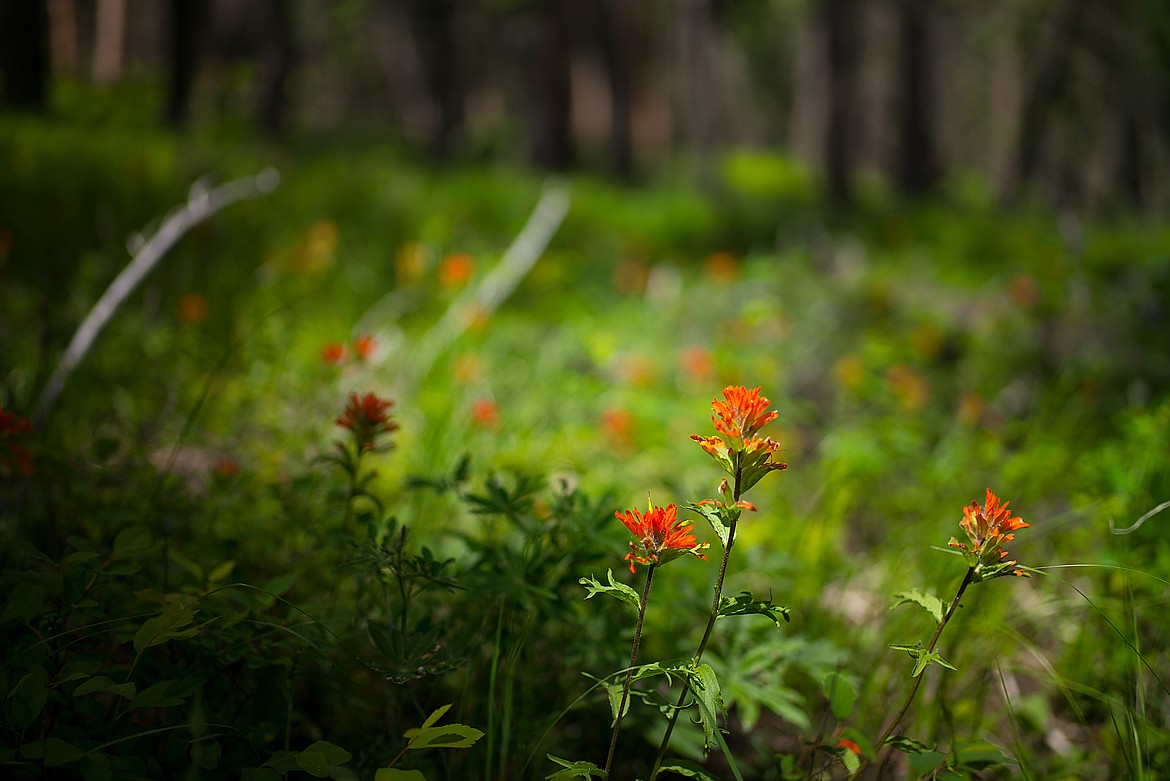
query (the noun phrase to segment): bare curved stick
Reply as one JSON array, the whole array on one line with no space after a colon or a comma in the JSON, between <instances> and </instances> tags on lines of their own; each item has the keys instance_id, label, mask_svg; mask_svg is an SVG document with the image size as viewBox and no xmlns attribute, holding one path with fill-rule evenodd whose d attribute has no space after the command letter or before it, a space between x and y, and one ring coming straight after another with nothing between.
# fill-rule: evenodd
<instances>
[{"instance_id":1,"label":"bare curved stick","mask_svg":"<svg viewBox=\"0 0 1170 781\"><path fill-rule=\"evenodd\" d=\"M496 265L475 288L451 303L439 320L422 338L416 350L412 366L417 382L424 379L435 361L471 324L478 316L490 314L501 305L520 283L542 254L563 220L571 202L568 185L556 184L547 186L524 227Z\"/></svg>"},{"instance_id":2,"label":"bare curved stick","mask_svg":"<svg viewBox=\"0 0 1170 781\"><path fill-rule=\"evenodd\" d=\"M1149 511L1142 516L1132 525L1123 529L1117 529L1112 518L1109 519L1110 529L1111 533L1117 535L1122 535L1132 533L1142 526L1144 522L1154 515L1170 507L1170 500L1160 504Z\"/></svg>"},{"instance_id":3,"label":"bare curved stick","mask_svg":"<svg viewBox=\"0 0 1170 781\"><path fill-rule=\"evenodd\" d=\"M229 204L267 194L275 190L279 183L279 172L269 167L255 176L237 179L209 189L203 180L196 181L190 188L187 203L173 210L150 237L135 235L131 241L132 260L116 277L84 319L61 357L57 367L42 391L33 414L33 421L43 423L71 374L84 358L96 338L126 299L159 262L165 254L186 232Z\"/></svg>"}]
</instances>

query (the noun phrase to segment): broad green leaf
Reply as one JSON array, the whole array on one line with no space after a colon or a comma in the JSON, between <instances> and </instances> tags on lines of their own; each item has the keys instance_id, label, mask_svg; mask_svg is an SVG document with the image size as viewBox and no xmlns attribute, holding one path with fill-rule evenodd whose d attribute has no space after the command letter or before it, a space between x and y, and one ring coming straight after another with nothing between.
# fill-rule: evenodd
<instances>
[{"instance_id":1,"label":"broad green leaf","mask_svg":"<svg viewBox=\"0 0 1170 781\"><path fill-rule=\"evenodd\" d=\"M296 753L291 751L285 751L281 750L274 753L261 767L274 769L282 775L292 771L297 771L300 767L296 760Z\"/></svg>"},{"instance_id":2,"label":"broad green leaf","mask_svg":"<svg viewBox=\"0 0 1170 781\"><path fill-rule=\"evenodd\" d=\"M46 738L26 745L21 748L22 755L28 759L42 759L45 766L52 767L65 765L78 760L85 755L85 751L57 738Z\"/></svg>"},{"instance_id":3,"label":"broad green leaf","mask_svg":"<svg viewBox=\"0 0 1170 781\"><path fill-rule=\"evenodd\" d=\"M152 543L151 534L146 527L139 525L133 525L124 529L116 536L111 557L115 561L149 549Z\"/></svg>"},{"instance_id":4,"label":"broad green leaf","mask_svg":"<svg viewBox=\"0 0 1170 781\"><path fill-rule=\"evenodd\" d=\"M954 764L974 770L980 770L990 767L1015 762L1005 755L1001 749L988 741L980 739L956 741L952 748L954 756Z\"/></svg>"},{"instance_id":5,"label":"broad green leaf","mask_svg":"<svg viewBox=\"0 0 1170 781\"><path fill-rule=\"evenodd\" d=\"M579 583L587 588L588 593L585 599L589 599L598 594L606 594L630 605L636 610L640 610L641 602L638 593L628 585L614 580L611 568L607 573L608 586L600 583L592 576L579 579Z\"/></svg>"},{"instance_id":6,"label":"broad green leaf","mask_svg":"<svg viewBox=\"0 0 1170 781\"><path fill-rule=\"evenodd\" d=\"M40 614L43 610L45 591L42 586L22 580L12 590L8 596L0 620L15 618L24 621L29 621Z\"/></svg>"},{"instance_id":7,"label":"broad green leaf","mask_svg":"<svg viewBox=\"0 0 1170 781\"><path fill-rule=\"evenodd\" d=\"M303 770L316 777L325 778L332 778L338 781L346 781L355 777L350 770L339 767L353 758L349 752L327 741L318 741L295 755L296 764Z\"/></svg>"},{"instance_id":8,"label":"broad green leaf","mask_svg":"<svg viewBox=\"0 0 1170 781\"><path fill-rule=\"evenodd\" d=\"M890 609L896 608L901 605L909 603L917 604L929 612L934 618L936 623L942 622L945 608L943 601L936 596L915 589L908 592L902 592L895 594L896 603Z\"/></svg>"},{"instance_id":9,"label":"broad green leaf","mask_svg":"<svg viewBox=\"0 0 1170 781\"><path fill-rule=\"evenodd\" d=\"M856 693L852 684L849 680L835 672L825 676L822 682L822 690L829 703L831 711L836 719L843 721L850 716L856 701Z\"/></svg>"},{"instance_id":10,"label":"broad green leaf","mask_svg":"<svg viewBox=\"0 0 1170 781\"><path fill-rule=\"evenodd\" d=\"M547 758L563 768L545 777L545 781L571 781L571 779L584 779L588 781L594 777L605 779L606 774L602 769L590 762L584 761L571 761L562 759L553 755L549 754Z\"/></svg>"},{"instance_id":11,"label":"broad green leaf","mask_svg":"<svg viewBox=\"0 0 1170 781\"><path fill-rule=\"evenodd\" d=\"M100 753L90 753L83 756L79 764L80 773L85 781L112 781L113 776L111 762L108 755Z\"/></svg>"},{"instance_id":12,"label":"broad green leaf","mask_svg":"<svg viewBox=\"0 0 1170 781\"><path fill-rule=\"evenodd\" d=\"M131 700L128 707L132 709L147 709L173 707L184 703L189 696L194 692L194 687L187 683L177 680L164 680L137 693Z\"/></svg>"},{"instance_id":13,"label":"broad green leaf","mask_svg":"<svg viewBox=\"0 0 1170 781\"><path fill-rule=\"evenodd\" d=\"M391 768L382 768L377 770L375 777L375 781L427 781L424 775L420 772L416 770L403 770Z\"/></svg>"},{"instance_id":14,"label":"broad green leaf","mask_svg":"<svg viewBox=\"0 0 1170 781\"><path fill-rule=\"evenodd\" d=\"M197 628L182 629L194 621L195 611L182 602L175 601L168 604L162 614L147 620L135 635L133 642L136 652L140 654L148 647L162 644L172 639L191 637L199 633Z\"/></svg>"},{"instance_id":15,"label":"broad green leaf","mask_svg":"<svg viewBox=\"0 0 1170 781\"><path fill-rule=\"evenodd\" d=\"M772 620L776 627L781 627L781 618L786 622L790 621L790 611L788 607L774 604L771 600L756 600L750 592L744 591L734 597L721 597L717 619L721 619L729 616L755 614L762 615Z\"/></svg>"},{"instance_id":16,"label":"broad green leaf","mask_svg":"<svg viewBox=\"0 0 1170 781\"><path fill-rule=\"evenodd\" d=\"M483 737L483 732L475 728L461 724L449 724L447 725L407 731L406 736L409 741L408 748L414 750L436 747L447 748L468 748Z\"/></svg>"},{"instance_id":17,"label":"broad green leaf","mask_svg":"<svg viewBox=\"0 0 1170 781\"><path fill-rule=\"evenodd\" d=\"M204 570L198 563L193 560L186 557L174 548L168 549L168 557L177 564L193 576L196 582L202 583L204 580Z\"/></svg>"},{"instance_id":18,"label":"broad green leaf","mask_svg":"<svg viewBox=\"0 0 1170 781\"><path fill-rule=\"evenodd\" d=\"M945 754L932 750L919 753L907 753L907 760L917 776L924 775L939 766L945 758Z\"/></svg>"},{"instance_id":19,"label":"broad green leaf","mask_svg":"<svg viewBox=\"0 0 1170 781\"><path fill-rule=\"evenodd\" d=\"M713 503L707 504L686 503L682 508L696 513L708 522L718 537L724 549L726 549L730 532L730 512L739 513L739 508L734 507L729 510L725 505ZM734 470L730 470L733 475Z\"/></svg>"},{"instance_id":20,"label":"broad green leaf","mask_svg":"<svg viewBox=\"0 0 1170 781\"><path fill-rule=\"evenodd\" d=\"M213 584L228 577L234 569L236 564L234 560L227 560L216 566L208 573L207 580L209 584Z\"/></svg>"},{"instance_id":21,"label":"broad green leaf","mask_svg":"<svg viewBox=\"0 0 1170 781\"><path fill-rule=\"evenodd\" d=\"M21 677L8 695L12 700L12 716L15 726L22 730L26 729L34 722L41 712L46 702L48 694L47 682L49 677L43 668L38 667Z\"/></svg>"},{"instance_id":22,"label":"broad green leaf","mask_svg":"<svg viewBox=\"0 0 1170 781\"><path fill-rule=\"evenodd\" d=\"M136 683L128 682L120 684L116 683L107 676L97 676L85 681L75 688L72 696L76 697L98 692L112 692L128 700L132 700L136 693Z\"/></svg>"}]
</instances>

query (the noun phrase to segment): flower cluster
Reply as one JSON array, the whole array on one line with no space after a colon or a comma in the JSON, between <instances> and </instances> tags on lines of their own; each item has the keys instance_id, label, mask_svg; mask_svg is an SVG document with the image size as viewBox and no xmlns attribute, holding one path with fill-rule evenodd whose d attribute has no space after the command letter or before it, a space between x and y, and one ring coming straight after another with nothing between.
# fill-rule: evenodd
<instances>
[{"instance_id":1,"label":"flower cluster","mask_svg":"<svg viewBox=\"0 0 1170 781\"><path fill-rule=\"evenodd\" d=\"M25 446L16 441L32 432L32 425L28 420L7 411L0 406L0 479L10 478L15 476L28 477L35 474L35 465L32 452Z\"/></svg>"},{"instance_id":2,"label":"flower cluster","mask_svg":"<svg viewBox=\"0 0 1170 781\"><path fill-rule=\"evenodd\" d=\"M960 542L952 536L949 545L961 550L969 566L975 570L975 582L1009 574L1026 577L1027 573L1016 568L1016 560L1007 560L1008 553L1002 546L1014 538L1014 531L1030 527L1018 516L1013 516L1008 508L1009 502L1003 502L987 487L985 503L982 507L975 501L964 507L964 517L959 523L969 539L970 545Z\"/></svg>"},{"instance_id":3,"label":"flower cluster","mask_svg":"<svg viewBox=\"0 0 1170 781\"><path fill-rule=\"evenodd\" d=\"M624 557L629 563L631 572L636 572L636 564L664 564L683 555L691 555L701 559L707 559L702 551L709 547L709 543L698 543L692 531L694 524L677 520L677 505L671 503L665 507L655 507L651 505L649 511L644 514L633 508L625 513L617 512L616 516L638 541L630 541L630 552Z\"/></svg>"},{"instance_id":4,"label":"flower cluster","mask_svg":"<svg viewBox=\"0 0 1170 781\"><path fill-rule=\"evenodd\" d=\"M323 347L321 353L321 359L324 363L338 365L344 363L349 359L350 353L349 346L341 342L330 342ZM377 342L373 337L367 334L355 336L353 343L353 352L356 358L361 361L367 361L372 357L377 347Z\"/></svg>"},{"instance_id":5,"label":"flower cluster","mask_svg":"<svg viewBox=\"0 0 1170 781\"><path fill-rule=\"evenodd\" d=\"M778 417L778 411L768 411L770 400L761 395L759 386L750 390L742 386L728 386L723 390L724 402L716 399L712 403L712 420L719 436L692 435L691 439L695 441L724 468L727 473L736 479L739 493L745 492L771 471L784 471L787 465L772 458L780 448L779 443L758 433L764 426Z\"/></svg>"},{"instance_id":6,"label":"flower cluster","mask_svg":"<svg viewBox=\"0 0 1170 781\"><path fill-rule=\"evenodd\" d=\"M394 432L398 427L389 417L389 411L395 402L389 399L383 399L371 391L359 397L357 393L351 393L346 407L342 415L335 420L336 425L351 431L359 451L386 450L390 449L391 445L379 445L377 439L380 435Z\"/></svg>"}]
</instances>

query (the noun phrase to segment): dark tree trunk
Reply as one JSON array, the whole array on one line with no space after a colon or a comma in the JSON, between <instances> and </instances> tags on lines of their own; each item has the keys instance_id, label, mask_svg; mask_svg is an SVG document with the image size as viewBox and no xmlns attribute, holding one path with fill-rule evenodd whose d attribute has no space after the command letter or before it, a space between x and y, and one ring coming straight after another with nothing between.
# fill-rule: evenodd
<instances>
[{"instance_id":1,"label":"dark tree trunk","mask_svg":"<svg viewBox=\"0 0 1170 781\"><path fill-rule=\"evenodd\" d=\"M262 132L272 138L279 138L284 132L287 112L287 82L293 66L292 28L288 0L266 0L263 4L267 34L261 37L260 61L261 65L258 101L258 120Z\"/></svg>"},{"instance_id":2,"label":"dark tree trunk","mask_svg":"<svg viewBox=\"0 0 1170 781\"><path fill-rule=\"evenodd\" d=\"M631 113L633 42L633 13L626 0L600 0L601 48L609 79L611 111L610 150L610 165L616 175L627 180L632 176Z\"/></svg>"},{"instance_id":3,"label":"dark tree trunk","mask_svg":"<svg viewBox=\"0 0 1170 781\"><path fill-rule=\"evenodd\" d=\"M46 103L48 26L45 2L41 0L0 0L0 106L21 109L42 110Z\"/></svg>"},{"instance_id":4,"label":"dark tree trunk","mask_svg":"<svg viewBox=\"0 0 1170 781\"><path fill-rule=\"evenodd\" d=\"M447 160L451 156L454 139L464 123L465 101L465 87L458 58L459 49L456 38L456 9L453 0L412 0L408 7L425 81L432 98L437 117L432 139L433 152L438 159Z\"/></svg>"},{"instance_id":5,"label":"dark tree trunk","mask_svg":"<svg viewBox=\"0 0 1170 781\"><path fill-rule=\"evenodd\" d=\"M204 23L202 16L203 5L192 3L187 0L169 0L168 35L170 47L169 77L165 119L174 128L184 128L189 120L191 96L197 69L200 34Z\"/></svg>"},{"instance_id":6,"label":"dark tree trunk","mask_svg":"<svg viewBox=\"0 0 1170 781\"><path fill-rule=\"evenodd\" d=\"M902 0L900 11L901 45L899 55L899 77L902 92L900 109L898 113L898 158L896 162L896 174L901 192L911 197L926 195L937 185L940 174L932 124L934 105L931 78L933 61L930 41L929 18L931 0Z\"/></svg>"},{"instance_id":7,"label":"dark tree trunk","mask_svg":"<svg viewBox=\"0 0 1170 781\"><path fill-rule=\"evenodd\" d=\"M1063 89L1085 8L1085 0L1067 0L1060 8L1059 15L1052 25L1051 33L1042 40L1039 46L1038 60L1033 70L1033 75L1025 89L1017 138L1014 171L1007 195L1014 198L1032 180L1038 167L1048 108L1066 98Z\"/></svg>"},{"instance_id":8,"label":"dark tree trunk","mask_svg":"<svg viewBox=\"0 0 1170 781\"><path fill-rule=\"evenodd\" d=\"M829 100L825 155L827 192L830 202L845 207L852 203L850 131L854 98L854 76L857 45L856 37L857 11L853 0L823 0L821 8L825 20L828 74L826 80L829 93Z\"/></svg>"},{"instance_id":9,"label":"dark tree trunk","mask_svg":"<svg viewBox=\"0 0 1170 781\"><path fill-rule=\"evenodd\" d=\"M539 4L539 39L536 43L536 60L535 65L533 162L536 166L557 170L566 169L573 163L574 155L571 133L571 102L570 43L565 0L546 0Z\"/></svg>"}]
</instances>

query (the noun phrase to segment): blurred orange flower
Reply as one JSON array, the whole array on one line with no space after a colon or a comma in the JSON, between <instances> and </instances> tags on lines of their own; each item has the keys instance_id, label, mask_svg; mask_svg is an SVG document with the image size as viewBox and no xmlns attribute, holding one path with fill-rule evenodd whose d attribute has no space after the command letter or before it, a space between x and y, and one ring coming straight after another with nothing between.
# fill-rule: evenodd
<instances>
[{"instance_id":1,"label":"blurred orange flower","mask_svg":"<svg viewBox=\"0 0 1170 781\"><path fill-rule=\"evenodd\" d=\"M311 225L297 250L296 257L296 269L302 273L313 274L323 271L333 266L336 260L336 251L338 243L339 232L337 223L328 217L317 221Z\"/></svg>"},{"instance_id":2,"label":"blurred orange flower","mask_svg":"<svg viewBox=\"0 0 1170 781\"><path fill-rule=\"evenodd\" d=\"M1029 307L1036 302L1038 295L1038 286L1034 278L1024 273L1016 273L1011 279L1009 284L1010 294L1015 303L1022 307Z\"/></svg>"},{"instance_id":3,"label":"blurred orange flower","mask_svg":"<svg viewBox=\"0 0 1170 781\"><path fill-rule=\"evenodd\" d=\"M348 357L348 349L345 344L334 342L328 343L322 350L321 355L321 360L326 363L333 364L339 364L345 361Z\"/></svg>"},{"instance_id":4,"label":"blurred orange flower","mask_svg":"<svg viewBox=\"0 0 1170 781\"><path fill-rule=\"evenodd\" d=\"M631 572L636 572L636 564L663 564L682 555L689 554L705 560L706 555L700 552L709 546L705 543L699 544L692 533L693 523L681 522L677 519L677 505L671 504L664 507L652 507L645 515L634 508L624 513L619 511L615 514L637 540L629 542L630 552L624 557L629 563Z\"/></svg>"},{"instance_id":5,"label":"blurred orange flower","mask_svg":"<svg viewBox=\"0 0 1170 781\"><path fill-rule=\"evenodd\" d=\"M455 360L452 369L454 379L461 384L466 384L474 381L480 378L483 374L483 362L476 353L466 352L458 356Z\"/></svg>"},{"instance_id":6,"label":"blurred orange flower","mask_svg":"<svg viewBox=\"0 0 1170 781\"><path fill-rule=\"evenodd\" d=\"M915 412L920 410L925 406L930 394L930 386L926 379L904 364L899 364L890 368L886 374L886 381L899 404L908 411Z\"/></svg>"},{"instance_id":7,"label":"blurred orange flower","mask_svg":"<svg viewBox=\"0 0 1170 781\"><path fill-rule=\"evenodd\" d=\"M492 429L496 428L499 424L500 416L498 407L492 399L481 398L472 403L471 414L474 424L483 428Z\"/></svg>"},{"instance_id":8,"label":"blurred orange flower","mask_svg":"<svg viewBox=\"0 0 1170 781\"><path fill-rule=\"evenodd\" d=\"M977 425L982 418L985 405L983 397L977 392L969 390L963 393L959 401L958 410L958 417L960 421L966 425L971 426Z\"/></svg>"},{"instance_id":9,"label":"blurred orange flower","mask_svg":"<svg viewBox=\"0 0 1170 781\"><path fill-rule=\"evenodd\" d=\"M354 341L354 351L357 357L361 360L368 360L373 354L377 346L377 342L371 335L363 334L356 337Z\"/></svg>"},{"instance_id":10,"label":"blurred orange flower","mask_svg":"<svg viewBox=\"0 0 1170 781\"><path fill-rule=\"evenodd\" d=\"M614 287L619 293L629 296L641 295L645 292L649 277L649 270L645 264L637 260L629 259L623 259L613 270L611 280Z\"/></svg>"},{"instance_id":11,"label":"blurred orange flower","mask_svg":"<svg viewBox=\"0 0 1170 781\"><path fill-rule=\"evenodd\" d=\"M704 347L696 345L685 347L682 354L681 361L683 374L690 380L697 382L707 382L714 376L715 370L714 360L710 351Z\"/></svg>"},{"instance_id":12,"label":"blurred orange flower","mask_svg":"<svg viewBox=\"0 0 1170 781\"><path fill-rule=\"evenodd\" d=\"M732 253L725 251L717 251L707 256L704 263L704 274L710 282L726 284L735 281L739 274L739 261Z\"/></svg>"},{"instance_id":13,"label":"blurred orange flower","mask_svg":"<svg viewBox=\"0 0 1170 781\"><path fill-rule=\"evenodd\" d=\"M1008 508L1009 502L1002 502L988 487L983 507L974 501L964 507L964 516L959 525L967 535L970 545L960 542L952 537L948 545L962 550L969 563L976 571L975 581L1007 574L1026 576L1024 572L1015 568L1016 561L1004 561L1009 554L1002 545L1014 539L1014 532L1030 526L1018 516L1013 516Z\"/></svg>"},{"instance_id":14,"label":"blurred orange flower","mask_svg":"<svg viewBox=\"0 0 1170 781\"><path fill-rule=\"evenodd\" d=\"M199 293L189 293L180 298L177 305L177 315L179 320L184 323L197 324L204 322L207 318L209 309L207 299Z\"/></svg>"},{"instance_id":15,"label":"blurred orange flower","mask_svg":"<svg viewBox=\"0 0 1170 781\"><path fill-rule=\"evenodd\" d=\"M440 264L438 271L439 282L444 288L455 289L463 286L471 279L475 271L475 262L471 255L465 252L455 252L444 257Z\"/></svg>"},{"instance_id":16,"label":"blurred orange flower","mask_svg":"<svg viewBox=\"0 0 1170 781\"><path fill-rule=\"evenodd\" d=\"M214 468L214 473L216 477L223 479L229 479L238 475L241 470L237 462L230 458L223 458L216 461Z\"/></svg>"},{"instance_id":17,"label":"blurred orange flower","mask_svg":"<svg viewBox=\"0 0 1170 781\"><path fill-rule=\"evenodd\" d=\"M602 428L608 436L612 446L616 448L628 448L633 446L633 431L634 417L627 411L620 408L610 408L603 411L601 415Z\"/></svg>"}]
</instances>

